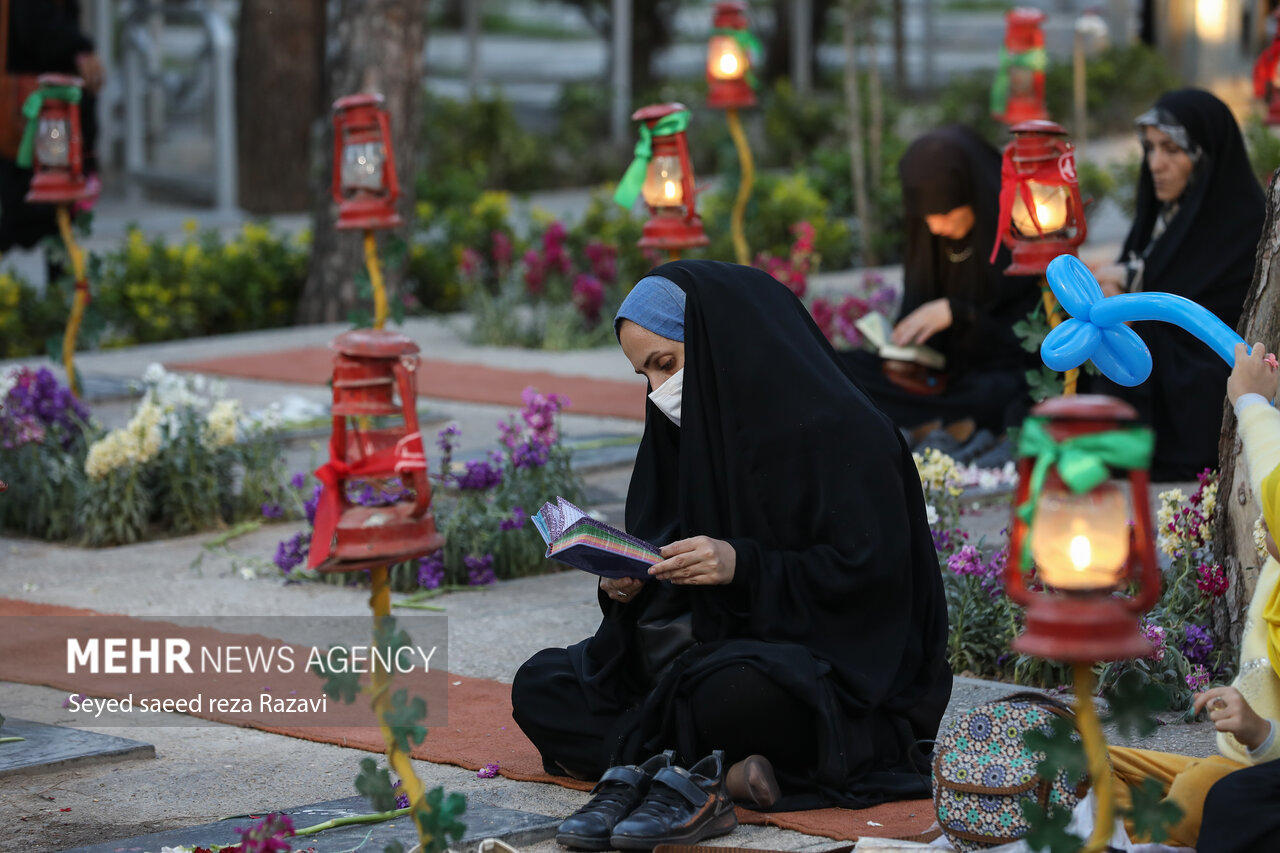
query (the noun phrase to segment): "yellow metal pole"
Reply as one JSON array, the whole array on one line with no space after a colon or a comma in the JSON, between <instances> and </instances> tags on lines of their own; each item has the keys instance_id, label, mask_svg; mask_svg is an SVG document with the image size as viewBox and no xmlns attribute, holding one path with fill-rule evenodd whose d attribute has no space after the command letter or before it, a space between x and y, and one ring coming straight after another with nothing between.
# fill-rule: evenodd
<instances>
[{"instance_id":1,"label":"yellow metal pole","mask_svg":"<svg viewBox=\"0 0 1280 853\"><path fill-rule=\"evenodd\" d=\"M737 264L747 265L751 262L750 250L744 234L744 224L745 210L750 197L754 180L754 165L747 138L742 128L737 108L728 108L726 112L729 130L737 150L740 163L741 179L731 216L731 232Z\"/></svg>"},{"instance_id":2,"label":"yellow metal pole","mask_svg":"<svg viewBox=\"0 0 1280 853\"><path fill-rule=\"evenodd\" d=\"M1108 848L1113 831L1114 819L1114 807L1111 770L1108 758L1106 742L1093 701L1093 674L1091 665L1078 663L1073 666L1073 677L1076 693L1076 719L1086 755L1091 782L1097 801L1097 812L1092 833L1080 853L1100 853Z\"/></svg>"},{"instance_id":3,"label":"yellow metal pole","mask_svg":"<svg viewBox=\"0 0 1280 853\"><path fill-rule=\"evenodd\" d=\"M85 270L84 254L75 241L72 229L69 206L65 204L59 204L56 212L59 229L72 265L75 284L75 290L70 315L63 339L62 356L70 390L78 398L81 393L74 366L74 355L78 333L89 298L89 290Z\"/></svg>"},{"instance_id":4,"label":"yellow metal pole","mask_svg":"<svg viewBox=\"0 0 1280 853\"><path fill-rule=\"evenodd\" d=\"M425 801L425 788L413 769L410 756L399 748L386 716L390 708L390 673L379 664L378 657L374 656L371 680L372 706L378 718L382 734L387 745L386 752L388 763L398 776L408 798L412 813L429 809ZM370 600L370 606L373 612L375 631L385 617L391 614L389 567L384 565L370 570L372 588ZM432 839L415 819L421 850L428 850Z\"/></svg>"},{"instance_id":5,"label":"yellow metal pole","mask_svg":"<svg viewBox=\"0 0 1280 853\"><path fill-rule=\"evenodd\" d=\"M373 229L365 229L364 234L364 250L366 264L372 287L374 299L374 313L373 328L381 330L384 326L388 311L386 293L377 255L376 238Z\"/></svg>"},{"instance_id":6,"label":"yellow metal pole","mask_svg":"<svg viewBox=\"0 0 1280 853\"><path fill-rule=\"evenodd\" d=\"M1040 284L1043 302L1048 322L1051 329L1055 328L1063 321L1058 311L1059 305L1046 280L1042 278ZM1074 368L1064 373L1064 396L1076 395L1079 372L1079 368Z\"/></svg>"}]
</instances>

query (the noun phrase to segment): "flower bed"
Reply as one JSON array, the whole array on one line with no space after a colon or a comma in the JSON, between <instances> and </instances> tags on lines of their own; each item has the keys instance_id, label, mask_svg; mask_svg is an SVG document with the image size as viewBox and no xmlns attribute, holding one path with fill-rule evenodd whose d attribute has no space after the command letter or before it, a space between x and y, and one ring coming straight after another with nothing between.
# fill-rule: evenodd
<instances>
[{"instance_id":1,"label":"flower bed","mask_svg":"<svg viewBox=\"0 0 1280 853\"><path fill-rule=\"evenodd\" d=\"M959 524L966 485L1013 485L1012 464L999 473L964 467L934 449L915 456L926 498L935 545L938 551L950 621L948 656L954 672L1042 687L1054 687L1071 682L1068 666L1010 652L1011 642L1023 629L1022 610L1005 595L1003 575L1008 557L1008 541L971 543ZM1231 650L1215 649L1206 627L1210 606L1227 588L1225 572L1211 560L1210 542L1217 487L1215 475L1207 470L1200 475L1197 491L1188 497L1177 489L1160 493L1158 546L1172 561L1163 574L1161 598L1144 618L1140 627L1155 649L1147 658L1097 664L1100 691L1110 690L1128 672L1138 684L1155 683L1167 690L1170 710L1188 709L1193 693L1232 678L1235 662Z\"/></svg>"},{"instance_id":2,"label":"flower bed","mask_svg":"<svg viewBox=\"0 0 1280 853\"><path fill-rule=\"evenodd\" d=\"M483 458L456 465L452 463L461 430L453 423L437 433L438 473L430 475L436 488L433 506L439 531L445 536L445 548L431 555L392 567L392 588L402 592L486 585L498 580L540 573L559 567L544 559L545 545L528 518L544 502L562 496L572 501L582 500L582 484L570 466L570 453L561 440L557 417L571 402L560 394L544 395L529 387L523 393L524 410L498 422L498 447ZM291 482L293 494L305 497L302 501L308 527L278 544L274 562L283 574L295 577L313 577L343 584L349 577L343 573L316 575L305 570L320 487L304 474L295 474ZM346 484L348 501L368 507L412 499L412 494L397 481L372 482L359 481ZM272 518L282 514L281 506L270 503L261 511Z\"/></svg>"},{"instance_id":3,"label":"flower bed","mask_svg":"<svg viewBox=\"0 0 1280 853\"><path fill-rule=\"evenodd\" d=\"M145 394L126 426L108 431L93 421L87 408L46 369L15 368L0 377L0 464L11 491L0 504L0 528L50 540L66 540L92 546L123 544L157 536L197 532L252 517L281 491L281 468L276 423L247 416L236 401L220 399L219 389L199 377L179 377L153 364L144 378Z\"/></svg>"}]
</instances>

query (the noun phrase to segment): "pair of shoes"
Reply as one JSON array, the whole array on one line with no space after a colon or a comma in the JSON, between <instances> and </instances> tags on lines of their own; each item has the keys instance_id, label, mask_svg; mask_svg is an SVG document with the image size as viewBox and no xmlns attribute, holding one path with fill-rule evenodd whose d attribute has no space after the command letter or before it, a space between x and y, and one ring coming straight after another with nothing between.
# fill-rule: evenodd
<instances>
[{"instance_id":1,"label":"pair of shoes","mask_svg":"<svg viewBox=\"0 0 1280 853\"><path fill-rule=\"evenodd\" d=\"M675 752L668 750L638 765L616 766L606 771L591 791L593 796L586 804L568 817L557 830L556 841L564 847L594 851L611 850L611 836L617 823L634 811L643 800L656 773L672 765Z\"/></svg>"},{"instance_id":2,"label":"pair of shoes","mask_svg":"<svg viewBox=\"0 0 1280 853\"><path fill-rule=\"evenodd\" d=\"M988 429L980 429L975 432L967 443L962 446L953 457L957 462L963 464L970 464L978 457L992 449L996 444L996 437Z\"/></svg>"},{"instance_id":3,"label":"pair of shoes","mask_svg":"<svg viewBox=\"0 0 1280 853\"><path fill-rule=\"evenodd\" d=\"M760 809L768 809L776 803L780 796L780 791L771 762L764 756L756 754L750 756L731 765L726 774L726 787L731 800Z\"/></svg>"},{"instance_id":4,"label":"pair of shoes","mask_svg":"<svg viewBox=\"0 0 1280 853\"><path fill-rule=\"evenodd\" d=\"M645 799L633 812L615 826L610 841L617 849L649 851L661 844L696 844L702 840L732 832L738 824L734 806L727 790L723 751L717 750L688 769L672 766L661 769L654 775Z\"/></svg>"}]
</instances>

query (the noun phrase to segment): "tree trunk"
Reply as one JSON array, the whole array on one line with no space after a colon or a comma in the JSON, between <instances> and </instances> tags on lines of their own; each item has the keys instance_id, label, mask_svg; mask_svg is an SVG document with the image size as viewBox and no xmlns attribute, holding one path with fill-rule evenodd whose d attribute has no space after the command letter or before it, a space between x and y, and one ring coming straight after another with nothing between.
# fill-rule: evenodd
<instances>
[{"instance_id":1,"label":"tree trunk","mask_svg":"<svg viewBox=\"0 0 1280 853\"><path fill-rule=\"evenodd\" d=\"M864 26L861 30L865 33L867 53L867 71L869 111L868 146L868 173L871 196L878 198L880 194L884 121L884 114L882 94L882 82L879 69L878 47L874 29L879 5L873 0L864 3ZM867 265L873 266L879 263L875 237L879 228L874 205L868 204L868 220L863 228L869 248L864 254Z\"/></svg>"},{"instance_id":2,"label":"tree trunk","mask_svg":"<svg viewBox=\"0 0 1280 853\"><path fill-rule=\"evenodd\" d=\"M867 181L867 166L863 138L862 113L858 76L859 54L857 39L859 24L859 0L844 0L843 7L844 91L849 124L848 130L851 175L854 210L859 222L859 241L861 262L864 267L868 265L871 250L868 229L871 223L871 217Z\"/></svg>"},{"instance_id":3,"label":"tree trunk","mask_svg":"<svg viewBox=\"0 0 1280 853\"><path fill-rule=\"evenodd\" d=\"M905 15L904 0L892 0L893 81L894 90L901 98L907 94L908 88L906 65Z\"/></svg>"},{"instance_id":4,"label":"tree trunk","mask_svg":"<svg viewBox=\"0 0 1280 853\"><path fill-rule=\"evenodd\" d=\"M1259 561L1253 539L1254 524L1261 513L1257 496L1253 495L1232 409L1226 404L1219 448L1220 472L1217 503L1218 509L1213 538L1215 558L1225 569L1230 582L1228 592L1214 603L1211 625L1216 642L1228 641L1238 646L1249 601L1257 578ZM1263 236L1258 248L1253 279L1237 330L1250 345L1260 341L1272 352L1280 345L1280 263L1276 263L1280 248L1280 182L1274 175L1267 193L1267 213Z\"/></svg>"},{"instance_id":5,"label":"tree trunk","mask_svg":"<svg viewBox=\"0 0 1280 853\"><path fill-rule=\"evenodd\" d=\"M790 78L792 69L792 29L793 25L792 0L773 0L774 29L764 38L765 58L762 76L765 81L771 82L781 78ZM811 4L812 16L810 39L812 47L810 59L810 79L817 84L820 65L818 60L827 15L833 0L814 0Z\"/></svg>"},{"instance_id":6,"label":"tree trunk","mask_svg":"<svg viewBox=\"0 0 1280 853\"><path fill-rule=\"evenodd\" d=\"M406 224L398 234L405 239L414 208L417 140L420 120L427 4L424 0L336 0L337 13L330 20L330 54L327 66L327 100L362 91L376 91L385 95L400 189L398 208ZM315 145L312 258L297 318L304 323L344 321L356 309L372 310L372 303L358 294L356 281L364 266L361 234L335 231L336 208L330 195L332 164L332 126L325 127L323 144ZM395 300L404 270L389 268L384 269L389 300Z\"/></svg>"},{"instance_id":7,"label":"tree trunk","mask_svg":"<svg viewBox=\"0 0 1280 853\"><path fill-rule=\"evenodd\" d=\"M311 206L309 145L315 122L324 115L323 93L324 3L289 0L242 0L240 5L236 64L238 187L240 206L251 213L264 214L304 211Z\"/></svg>"}]
</instances>

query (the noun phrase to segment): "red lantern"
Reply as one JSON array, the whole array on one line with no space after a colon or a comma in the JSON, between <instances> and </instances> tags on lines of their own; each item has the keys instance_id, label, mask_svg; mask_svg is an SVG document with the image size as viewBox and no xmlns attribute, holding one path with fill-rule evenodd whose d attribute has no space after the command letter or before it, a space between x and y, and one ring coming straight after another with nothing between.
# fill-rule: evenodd
<instances>
[{"instance_id":1,"label":"red lantern","mask_svg":"<svg viewBox=\"0 0 1280 853\"><path fill-rule=\"evenodd\" d=\"M1061 254L1074 254L1087 235L1084 205L1080 195L1073 147L1061 125L1047 121L1029 121L1012 127L1013 140L1004 150L997 240L990 257L994 263L1002 240L1012 251L1012 263L1005 271L1006 275L1042 275L1051 260Z\"/></svg>"},{"instance_id":2,"label":"red lantern","mask_svg":"<svg viewBox=\"0 0 1280 853\"><path fill-rule=\"evenodd\" d=\"M83 82L79 77L57 74L44 74L37 79L37 95L43 95L38 115L34 119L33 156L32 165L34 172L25 201L35 203L66 204L92 197L95 193L88 188L84 172L79 100L75 93L83 90Z\"/></svg>"},{"instance_id":3,"label":"red lantern","mask_svg":"<svg viewBox=\"0 0 1280 853\"><path fill-rule=\"evenodd\" d=\"M341 98L334 102L334 145L332 194L339 207L336 229L382 229L399 227L402 220L395 208L399 192L389 126L389 117L381 94L362 93Z\"/></svg>"},{"instance_id":4,"label":"red lantern","mask_svg":"<svg viewBox=\"0 0 1280 853\"><path fill-rule=\"evenodd\" d=\"M1254 65L1253 73L1254 91L1256 97L1266 102L1268 111L1264 121L1269 125L1280 125L1280 8L1271 15L1276 22L1276 30L1271 43L1264 50Z\"/></svg>"},{"instance_id":5,"label":"red lantern","mask_svg":"<svg viewBox=\"0 0 1280 853\"><path fill-rule=\"evenodd\" d=\"M361 329L342 334L334 340L333 419L329 462L315 472L323 487L315 517L314 530L309 553L309 566L319 571L348 571L390 564L430 554L444 545L430 508L432 494L427 475L427 462L417 418L415 379L419 347L404 335L388 331ZM352 505L346 490L350 481L396 481L413 495L379 507ZM378 428L375 418L399 418L403 423Z\"/></svg>"},{"instance_id":6,"label":"red lantern","mask_svg":"<svg viewBox=\"0 0 1280 853\"><path fill-rule=\"evenodd\" d=\"M641 108L632 115L632 119L644 122L651 138L652 153L647 165L641 192L650 211L650 218L644 225L638 246L672 252L707 245L709 241L697 212L693 170L684 129L663 134L661 123L666 119L687 115L687 108L681 103L667 103Z\"/></svg>"},{"instance_id":7,"label":"red lantern","mask_svg":"<svg viewBox=\"0 0 1280 853\"><path fill-rule=\"evenodd\" d=\"M753 64L758 53L758 42L748 29L747 4L742 0L716 3L713 18L713 31L708 44L706 74L708 86L708 107L722 109L748 108L756 105Z\"/></svg>"},{"instance_id":8,"label":"red lantern","mask_svg":"<svg viewBox=\"0 0 1280 853\"><path fill-rule=\"evenodd\" d=\"M1050 399L1034 407L1020 437L1019 477L1005 579L1008 597L1025 608L1025 632L1012 643L1014 651L1052 660L1077 663L1138 658L1151 654L1151 645L1139 632L1138 618L1159 600L1160 582L1148 495L1149 431L1133 426L1137 414L1131 406L1112 397L1083 395ZM1090 483L1068 487L1054 466L1048 468L1038 495L1033 487L1037 466L1049 466L1055 452L1093 453L1107 469ZM1102 449L1110 438L1142 448L1121 466ZM1029 550L1042 591L1032 591L1026 586L1024 548ZM1129 497L1105 476L1119 466L1128 469ZM1138 588L1131 598L1117 594L1135 584ZM1029 518L1024 507L1029 504L1033 511Z\"/></svg>"},{"instance_id":9,"label":"red lantern","mask_svg":"<svg viewBox=\"0 0 1280 853\"><path fill-rule=\"evenodd\" d=\"M1006 29L996 81L993 87L991 108L992 116L1008 125L1049 117L1045 105L1045 72L1047 57L1044 46L1044 36L1041 25L1047 16L1039 9L1020 7L1006 12Z\"/></svg>"}]
</instances>

